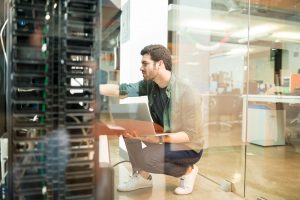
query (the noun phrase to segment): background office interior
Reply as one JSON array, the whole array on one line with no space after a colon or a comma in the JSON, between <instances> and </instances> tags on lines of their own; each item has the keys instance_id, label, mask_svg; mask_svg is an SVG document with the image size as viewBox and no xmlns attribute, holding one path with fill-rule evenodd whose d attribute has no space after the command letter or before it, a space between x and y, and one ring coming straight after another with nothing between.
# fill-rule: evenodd
<instances>
[{"instance_id":1,"label":"background office interior","mask_svg":"<svg viewBox=\"0 0 300 200\"><path fill-rule=\"evenodd\" d=\"M140 63L140 51L146 44L159 43L166 45L172 53L173 65L173 73L190 81L202 93L203 105L199 110L203 116L203 128L202 133L205 140L205 152L199 163L199 175L216 184L230 183L232 194L249 199L263 198L275 200L288 199L300 199L299 189L300 185L300 151L299 147L300 143L300 44L300 1L296 0L131 0L71 1L70 9L64 9L64 3L55 6L58 1L14 0L15 4L1 3L1 29L8 14L7 6L12 8L16 16L3 31L5 44L9 58L12 50L19 44L23 50L16 51L20 58L34 60L37 53L36 49L29 48L23 39L36 32L34 20L56 28L53 32L43 35L49 43L55 45L48 47L50 57L43 57L50 70L36 75L52 78L49 83L64 89L59 95L56 89L50 90L55 96L44 96L41 92L34 93L41 95L42 105L49 102L54 106L53 113L39 113L36 123L30 122L24 124L26 116L19 113L13 113L12 105L18 105L18 98L25 98L25 104L40 104L35 100L31 100L20 90L16 93L6 90L6 86L23 88L18 82L18 76L11 77L8 72L15 70L28 76L28 70L42 70L44 62L23 61L15 60L9 61L11 68L6 68L3 51L1 49L0 126L1 136L5 137L5 133L14 133L17 137L8 136L8 146L13 145L15 151L9 150L8 155L14 157L10 161L20 164L23 151L44 148L35 142L47 135L51 129L63 125L76 136L72 144L76 152L76 146L83 147L82 154L74 153L72 157L72 166L84 167L83 171L72 172L81 174L84 186L81 190L77 180L68 179L70 187L61 187L59 191L69 191L68 195L79 196L85 194L85 198L93 198L87 194L95 193L93 173L95 169L94 163L97 157L96 144L89 142L93 136L93 124L99 119L106 120L109 113L109 105L120 101L116 99L99 96L96 90L99 83L115 83L136 81L142 78L139 71ZM29 171L28 160L34 160L32 156L25 158L24 169L18 169L17 177L27 175L37 173L34 186L38 195L43 196L58 194L50 190L41 194L40 188L45 180L52 184L50 179L40 175L44 173L40 169ZM110 149L112 160L122 159L122 156L112 154L123 152L124 146L119 138L112 137ZM5 140L1 140L1 180L10 166L6 158ZM39 136L29 141L25 137L27 126L38 123ZM10 181L10 185L22 190L21 180ZM25 125L18 132L10 123L14 122ZM134 98L120 102L125 103L147 100L144 98ZM124 196L117 194L118 199L135 199L139 196ZM81 157L90 163L88 167L78 164ZM27 24L34 24L21 31L22 26L26 26L26 21L17 21L27 16ZM83 137L86 145L78 144L77 138ZM52 121L50 128L41 116L45 116L46 122ZM52 48L60 50L55 54L51 54ZM23 194L21 190L15 196L22 198ZM44 155L40 154L39 164L43 161ZM68 18L58 18L67 12ZM52 74L63 73L57 79ZM281 86L278 91L271 92L277 86ZM39 79L32 80L31 84L38 83ZM52 37L56 32L60 33L59 37ZM58 104L72 98L71 102ZM46 12L50 5L52 13ZM84 125L80 126L74 116ZM61 66L63 70L50 66ZM81 115L83 110L88 111L85 115ZM202 191L196 190L195 197ZM55 9L61 9L62 13L56 12ZM45 51L38 50L45 56ZM55 101L55 97L59 97L59 101ZM34 111L30 116L34 119ZM24 191L32 191L26 187ZM62 49L67 49L65 55ZM60 62L62 59L69 62ZM16 31L10 35L11 30Z\"/></svg>"}]
</instances>

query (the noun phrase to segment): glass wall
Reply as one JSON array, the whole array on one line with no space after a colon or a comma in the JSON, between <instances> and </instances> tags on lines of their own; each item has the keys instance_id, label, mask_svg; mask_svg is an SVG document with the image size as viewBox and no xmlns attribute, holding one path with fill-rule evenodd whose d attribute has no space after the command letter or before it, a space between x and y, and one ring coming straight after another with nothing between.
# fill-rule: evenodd
<instances>
[{"instance_id":1,"label":"glass wall","mask_svg":"<svg viewBox=\"0 0 300 200\"><path fill-rule=\"evenodd\" d=\"M172 48L176 63L176 72L178 76L183 76L192 81L202 95L203 99L202 108L199 109L203 116L203 128L202 133L205 139L205 153L198 165L200 169L200 174L219 184L227 183L232 184L231 190L243 197L244 193L245 146L241 138L242 128L242 96L246 93L245 84L247 82L248 22L248 11L246 3L238 3L234 1L218 1L214 0L200 1L178 1L174 4L169 5L169 30L172 37Z\"/></svg>"},{"instance_id":2,"label":"glass wall","mask_svg":"<svg viewBox=\"0 0 300 200\"><path fill-rule=\"evenodd\" d=\"M198 108L202 115L202 135L205 141L204 154L198 164L200 175L220 185L222 189L232 192L247 199L300 199L299 187L300 174L298 169L300 165L299 153L300 135L300 49L300 25L300 2L295 0L173 0L169 0L167 12L167 27L166 32L168 45L173 57L173 73L190 81L198 90L202 97L202 106ZM121 1L103 1L102 24L102 46L100 67L106 74L106 82L111 83L125 82L138 77L140 60L139 53L144 43L148 44L153 43L152 39L161 35L153 28L149 38L146 33L140 34L142 30L137 27L135 33L133 25L140 23L131 19L138 8L135 1L124 1L130 2L130 6ZM118 162L124 153L117 137L110 141L112 162ZM103 120L108 113L110 104L119 102L114 98L102 98L101 116ZM142 194L148 198L153 197L156 190L152 194L140 192L127 194L121 193L116 194L117 198L134 199ZM125 164L115 173L121 182L126 177L119 172L125 168L129 174L130 165ZM167 184L171 179L160 177L160 186L170 189ZM143 26L154 19L147 18L147 23L141 22L139 26ZM138 14L141 19L143 14L142 9ZM129 64L123 66L124 61Z\"/></svg>"},{"instance_id":3,"label":"glass wall","mask_svg":"<svg viewBox=\"0 0 300 200\"><path fill-rule=\"evenodd\" d=\"M250 31L249 44L248 95L245 100L244 105L247 109L247 113L245 125L247 129L246 174L246 196L250 199L255 199L261 197L274 200L285 199L299 199L300 195L298 191L299 187L299 180L300 175L299 171L300 163L299 145L300 109L299 105L300 101L300 60L299 56L300 20L300 6L299 2L290 0L280 1L260 0L262 1L251 1L250 8Z\"/></svg>"},{"instance_id":4,"label":"glass wall","mask_svg":"<svg viewBox=\"0 0 300 200\"><path fill-rule=\"evenodd\" d=\"M299 21L299 14L300 4L293 0L285 1L257 0L253 1L241 0L208 0L204 1L178 0L169 4L169 47L172 51L177 75L185 77L191 81L199 90L203 97L203 104L200 110L203 114L203 134L206 142L204 155L199 164L200 174L221 185L228 182L232 184L231 191L248 199L256 199L260 197L267 199L300 199L297 189L299 185L299 139L300 117L299 112L300 77L299 40L300 36Z\"/></svg>"}]
</instances>

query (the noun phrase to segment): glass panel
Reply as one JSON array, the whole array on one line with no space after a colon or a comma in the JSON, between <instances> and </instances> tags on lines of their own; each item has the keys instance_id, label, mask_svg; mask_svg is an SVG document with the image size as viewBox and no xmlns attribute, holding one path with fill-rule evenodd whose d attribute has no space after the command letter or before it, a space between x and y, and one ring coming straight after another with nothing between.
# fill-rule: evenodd
<instances>
[{"instance_id":1,"label":"glass panel","mask_svg":"<svg viewBox=\"0 0 300 200\"><path fill-rule=\"evenodd\" d=\"M279 1L263 0L251 1L250 11L251 17L250 29L249 64L249 82L248 89L249 93L244 105L247 106L247 140L248 142L246 156L247 161L246 174L246 197L250 199L256 199L260 197L273 200L282 199L299 199L300 197L298 190L300 181L299 177L300 157L299 151L300 125L299 105L300 101L300 59L299 55L300 43L300 25L299 2L292 0Z\"/></svg>"},{"instance_id":2,"label":"glass panel","mask_svg":"<svg viewBox=\"0 0 300 200\"><path fill-rule=\"evenodd\" d=\"M247 60L248 20L247 2L233 1L221 1L213 0L199 1L197 0L191 1L179 0L170 5L169 12L169 31L172 38L172 50L176 65L175 67L177 76L184 77L193 83L200 93L203 98L202 106L199 110L203 116L203 127L202 132L205 142L205 150L203 156L198 164L200 173L204 176L221 185L224 190L230 190L240 195L244 195L244 184L245 146L242 140L242 96L245 92L244 87L246 79Z\"/></svg>"}]
</instances>

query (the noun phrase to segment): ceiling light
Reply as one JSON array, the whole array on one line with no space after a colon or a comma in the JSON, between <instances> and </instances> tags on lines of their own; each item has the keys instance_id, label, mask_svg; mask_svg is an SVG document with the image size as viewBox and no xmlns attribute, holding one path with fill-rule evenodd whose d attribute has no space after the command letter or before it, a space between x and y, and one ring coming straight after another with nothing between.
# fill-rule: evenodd
<instances>
[{"instance_id":1,"label":"ceiling light","mask_svg":"<svg viewBox=\"0 0 300 200\"><path fill-rule=\"evenodd\" d=\"M262 25L254 27L250 27L249 34L250 37L257 36L263 34L263 35L268 34L277 29L278 29L278 26L271 24L265 24L267 25ZM244 38L248 37L248 28L247 28L240 31L236 32L231 35L233 37Z\"/></svg>"},{"instance_id":2,"label":"ceiling light","mask_svg":"<svg viewBox=\"0 0 300 200\"><path fill-rule=\"evenodd\" d=\"M226 23L214 21L208 20L201 20L203 21L196 20L198 21L192 20L188 20L190 21L184 22L183 21L182 26L188 28L195 28L203 30L227 30L231 28L231 25Z\"/></svg>"},{"instance_id":3,"label":"ceiling light","mask_svg":"<svg viewBox=\"0 0 300 200\"><path fill-rule=\"evenodd\" d=\"M237 49L233 49L227 52L226 51L226 55L236 55L245 54L249 51L248 50L247 48L235 48ZM250 49L249 50L250 52Z\"/></svg>"},{"instance_id":4,"label":"ceiling light","mask_svg":"<svg viewBox=\"0 0 300 200\"><path fill-rule=\"evenodd\" d=\"M220 46L220 43L218 43L211 45L203 45L199 43L196 43L195 46L196 48L202 51L212 51L217 49L220 48L221 44Z\"/></svg>"},{"instance_id":5,"label":"ceiling light","mask_svg":"<svg viewBox=\"0 0 300 200\"><path fill-rule=\"evenodd\" d=\"M198 62L187 62L184 64L188 65L193 66L199 66L201 64Z\"/></svg>"},{"instance_id":6,"label":"ceiling light","mask_svg":"<svg viewBox=\"0 0 300 200\"><path fill-rule=\"evenodd\" d=\"M287 39L300 40L300 33L298 32L275 32L277 33L273 33L272 36L273 37L283 39Z\"/></svg>"}]
</instances>

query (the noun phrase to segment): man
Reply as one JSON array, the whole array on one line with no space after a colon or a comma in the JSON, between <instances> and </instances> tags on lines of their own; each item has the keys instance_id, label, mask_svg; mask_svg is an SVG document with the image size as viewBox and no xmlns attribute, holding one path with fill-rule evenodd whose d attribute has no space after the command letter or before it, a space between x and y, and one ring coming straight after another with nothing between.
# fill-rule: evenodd
<instances>
[{"instance_id":1,"label":"man","mask_svg":"<svg viewBox=\"0 0 300 200\"><path fill-rule=\"evenodd\" d=\"M142 60L140 69L143 75L144 80L131 84L111 85L113 84L100 85L100 94L111 96L116 96L121 98L139 96L148 96L148 103L153 121L163 127L164 131L170 134L158 137L154 136L144 137L139 138L130 133L125 133L124 138L133 171L133 175L128 182L119 184L118 191L130 191L142 188L152 187L152 176L148 173L157 173L164 174L176 177L180 177L180 185L175 190L175 194L188 194L192 192L198 169L195 163L198 162L202 154L202 147L201 140L199 140L201 123L200 116L200 104L201 100L194 89L184 81L177 78L171 73L172 67L170 52L162 45L150 45L141 50ZM142 149L142 142L147 146Z\"/></svg>"}]
</instances>

